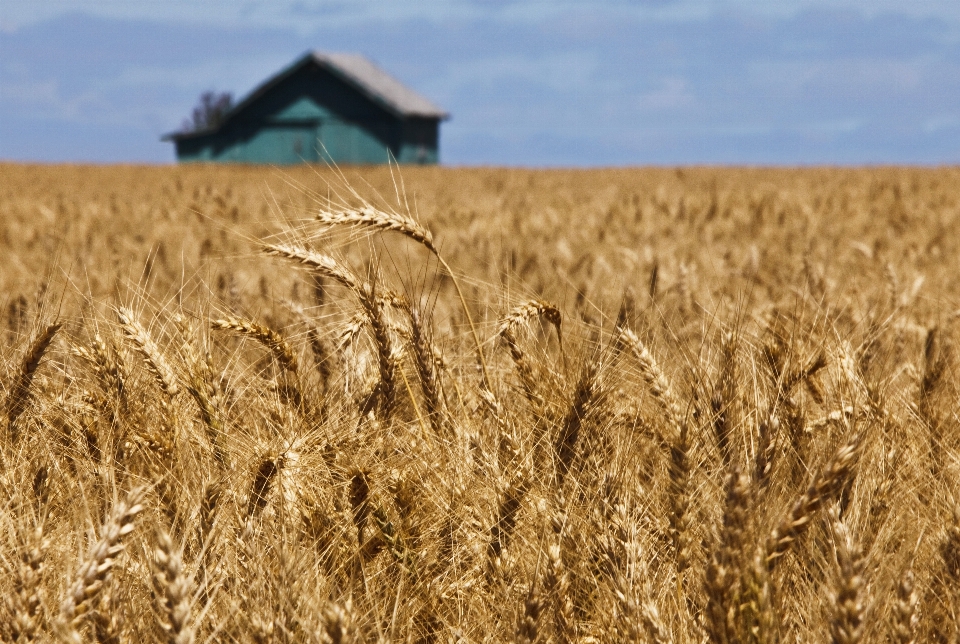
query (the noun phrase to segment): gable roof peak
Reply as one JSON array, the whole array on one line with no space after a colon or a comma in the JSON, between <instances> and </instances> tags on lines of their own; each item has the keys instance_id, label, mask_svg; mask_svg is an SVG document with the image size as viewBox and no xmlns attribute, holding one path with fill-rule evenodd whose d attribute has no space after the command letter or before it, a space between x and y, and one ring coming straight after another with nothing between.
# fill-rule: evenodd
<instances>
[{"instance_id":1,"label":"gable roof peak","mask_svg":"<svg viewBox=\"0 0 960 644\"><path fill-rule=\"evenodd\" d=\"M363 55L357 54L327 52L316 50L307 55L318 64L331 69L372 97L384 103L402 116L416 116L445 119L450 115L426 98L400 82Z\"/></svg>"}]
</instances>

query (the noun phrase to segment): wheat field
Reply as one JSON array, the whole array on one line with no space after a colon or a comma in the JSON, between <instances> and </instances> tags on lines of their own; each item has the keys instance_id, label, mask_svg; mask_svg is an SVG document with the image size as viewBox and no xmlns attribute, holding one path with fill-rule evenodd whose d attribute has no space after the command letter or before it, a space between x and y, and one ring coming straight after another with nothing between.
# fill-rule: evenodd
<instances>
[{"instance_id":1,"label":"wheat field","mask_svg":"<svg viewBox=\"0 0 960 644\"><path fill-rule=\"evenodd\" d=\"M960 168L523 170L428 168L82 167L0 164L0 350L4 430L0 441L0 638L17 642L652 642L656 643L955 642L960 638L960 427L954 335L960 302Z\"/></svg>"}]
</instances>

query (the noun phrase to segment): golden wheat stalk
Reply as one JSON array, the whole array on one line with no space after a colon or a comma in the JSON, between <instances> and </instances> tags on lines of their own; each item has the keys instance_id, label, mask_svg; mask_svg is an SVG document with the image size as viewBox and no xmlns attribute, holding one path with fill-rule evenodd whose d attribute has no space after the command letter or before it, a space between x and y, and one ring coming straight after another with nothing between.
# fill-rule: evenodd
<instances>
[{"instance_id":1,"label":"golden wheat stalk","mask_svg":"<svg viewBox=\"0 0 960 644\"><path fill-rule=\"evenodd\" d=\"M432 233L409 216L394 212L386 212L370 207L352 210L321 210L315 218L324 225L333 226L343 225L359 227L368 227L383 231L395 231L421 244L436 255L437 250L434 244Z\"/></svg>"},{"instance_id":2,"label":"golden wheat stalk","mask_svg":"<svg viewBox=\"0 0 960 644\"><path fill-rule=\"evenodd\" d=\"M640 367L641 375L646 383L651 394L658 402L666 414L673 430L673 436L664 437L668 443L674 443L678 440L681 429L686 423L684 411L669 381L655 358L648 348L631 329L623 328L618 336L618 342L623 343L629 352L634 356Z\"/></svg>"},{"instance_id":3,"label":"golden wheat stalk","mask_svg":"<svg viewBox=\"0 0 960 644\"><path fill-rule=\"evenodd\" d=\"M378 368L380 379L377 389L377 407L379 420L385 421L390 418L396 405L397 375L398 360L394 353L393 344L389 330L389 325L384 313L382 305L374 298L362 300L364 307L367 312L376 351Z\"/></svg>"},{"instance_id":4,"label":"golden wheat stalk","mask_svg":"<svg viewBox=\"0 0 960 644\"><path fill-rule=\"evenodd\" d=\"M815 514L825 502L837 494L845 483L853 470L858 456L862 434L854 433L838 450L825 468L819 472L804 494L795 502L789 514L773 531L766 542L764 560L771 569L776 562L788 552L795 541L810 525Z\"/></svg>"},{"instance_id":5,"label":"golden wheat stalk","mask_svg":"<svg viewBox=\"0 0 960 644\"><path fill-rule=\"evenodd\" d=\"M916 644L916 630L918 618L917 613L917 595L915 589L915 579L913 571L908 569L903 574L897 587L897 598L893 606L893 641L897 644Z\"/></svg>"},{"instance_id":6,"label":"golden wheat stalk","mask_svg":"<svg viewBox=\"0 0 960 644\"><path fill-rule=\"evenodd\" d=\"M426 412L429 421L434 431L439 435L443 425L443 410L440 386L435 367L435 354L429 338L429 331L425 328L417 309L412 309L410 313L411 323L411 342L425 404Z\"/></svg>"},{"instance_id":7,"label":"golden wheat stalk","mask_svg":"<svg viewBox=\"0 0 960 644\"><path fill-rule=\"evenodd\" d=\"M543 602L538 591L536 581L534 581L531 585L523 604L524 610L518 621L516 632L516 640L517 644L533 644L537 641L540 629L540 620Z\"/></svg>"},{"instance_id":8,"label":"golden wheat stalk","mask_svg":"<svg viewBox=\"0 0 960 644\"><path fill-rule=\"evenodd\" d=\"M56 323L45 327L31 343L21 362L6 400L8 428L11 438L15 442L18 437L16 422L25 409L29 398L31 384L43 358L61 327L62 323Z\"/></svg>"},{"instance_id":9,"label":"golden wheat stalk","mask_svg":"<svg viewBox=\"0 0 960 644\"><path fill-rule=\"evenodd\" d=\"M125 381L126 377L123 364L115 350L108 347L98 333L91 343L93 349L78 345L73 345L70 350L72 354L85 360L92 366L103 391L107 393L114 393L120 401L122 406L125 406Z\"/></svg>"},{"instance_id":10,"label":"golden wheat stalk","mask_svg":"<svg viewBox=\"0 0 960 644\"><path fill-rule=\"evenodd\" d=\"M500 335L507 344L525 395L537 417L542 416L544 401L538 390L537 380L534 374L533 367L520 347L512 331L504 330Z\"/></svg>"},{"instance_id":11,"label":"golden wheat stalk","mask_svg":"<svg viewBox=\"0 0 960 644\"><path fill-rule=\"evenodd\" d=\"M555 543L549 545L547 549L547 567L544 580L544 589L550 596L556 641L562 644L570 644L577 641L577 626L570 586L570 574L563 561L560 544Z\"/></svg>"},{"instance_id":12,"label":"golden wheat stalk","mask_svg":"<svg viewBox=\"0 0 960 644\"><path fill-rule=\"evenodd\" d=\"M440 254L433 241L432 233L410 217L397 213L381 211L370 207L360 209L335 211L326 209L318 213L317 220L328 226L343 225L372 228L381 231L395 231L422 245L430 251L451 278L453 282L471 330L482 372L484 387L489 389L492 384L484 355L481 341L458 279L447 262Z\"/></svg>"},{"instance_id":13,"label":"golden wheat stalk","mask_svg":"<svg viewBox=\"0 0 960 644\"><path fill-rule=\"evenodd\" d=\"M713 426L718 449L726 466L730 465L734 457L731 443L733 431L737 424L738 416L738 379L736 358L738 339L733 333L724 333L721 345L721 356L720 373L710 402L713 415Z\"/></svg>"},{"instance_id":14,"label":"golden wheat stalk","mask_svg":"<svg viewBox=\"0 0 960 644\"><path fill-rule=\"evenodd\" d=\"M214 320L211 324L213 329L232 331L245 336L251 337L260 343L272 353L280 366L284 369L294 374L298 373L298 361L292 348L283 336L278 332L264 325L249 320L232 318Z\"/></svg>"},{"instance_id":15,"label":"golden wheat stalk","mask_svg":"<svg viewBox=\"0 0 960 644\"><path fill-rule=\"evenodd\" d=\"M502 562L502 556L513 534L522 502L527 492L527 482L519 477L507 485L499 501L495 520L490 529L490 541L488 545L488 561L491 571L498 570Z\"/></svg>"},{"instance_id":16,"label":"golden wheat stalk","mask_svg":"<svg viewBox=\"0 0 960 644\"><path fill-rule=\"evenodd\" d=\"M557 461L557 485L561 487L573 463L583 424L591 410L595 408L602 393L598 376L600 364L595 361L591 360L586 366L578 382L570 408L564 420L561 430L556 439L555 450Z\"/></svg>"},{"instance_id":17,"label":"golden wheat stalk","mask_svg":"<svg viewBox=\"0 0 960 644\"><path fill-rule=\"evenodd\" d=\"M44 538L42 526L38 526L21 552L19 569L14 588L14 595L8 599L11 620L9 626L11 638L14 642L23 641L28 642L34 640L42 621L42 589L40 583L48 544Z\"/></svg>"},{"instance_id":18,"label":"golden wheat stalk","mask_svg":"<svg viewBox=\"0 0 960 644\"><path fill-rule=\"evenodd\" d=\"M363 291L361 281L347 268L332 257L303 247L291 244L263 244L262 249L266 254L290 259L308 268L316 274L329 278L347 288L357 292Z\"/></svg>"},{"instance_id":19,"label":"golden wheat stalk","mask_svg":"<svg viewBox=\"0 0 960 644\"><path fill-rule=\"evenodd\" d=\"M657 644L673 644L673 639L667 626L664 622L655 603L651 601L646 601L639 609L639 616L644 625L650 640Z\"/></svg>"},{"instance_id":20,"label":"golden wheat stalk","mask_svg":"<svg viewBox=\"0 0 960 644\"><path fill-rule=\"evenodd\" d=\"M261 249L268 255L290 259L308 268L316 275L330 278L355 293L363 306L367 308L375 301L381 304L386 304L402 311L408 311L410 306L407 298L400 294L387 289L379 289L375 295L373 285L364 281L345 266L332 257L303 247L290 244L264 244ZM303 308L291 303L291 307L303 317Z\"/></svg>"},{"instance_id":21,"label":"golden wheat stalk","mask_svg":"<svg viewBox=\"0 0 960 644\"><path fill-rule=\"evenodd\" d=\"M711 641L720 644L731 644L737 641L737 627L739 607L737 582L744 565L742 558L745 541L749 479L737 469L728 476L722 528L718 542L714 548L705 573L705 588L707 596L707 604L705 626Z\"/></svg>"},{"instance_id":22,"label":"golden wheat stalk","mask_svg":"<svg viewBox=\"0 0 960 644\"><path fill-rule=\"evenodd\" d=\"M146 491L144 486L130 491L125 498L117 503L100 530L100 538L91 547L86 557L82 560L74 582L69 585L66 595L61 603L59 619L57 625L62 637L73 644L82 642L78 629L83 616L90 611L95 600L109 579L117 558L124 551L124 546L121 542L124 537L134 530L134 521L143 508L140 503Z\"/></svg>"},{"instance_id":23,"label":"golden wheat stalk","mask_svg":"<svg viewBox=\"0 0 960 644\"><path fill-rule=\"evenodd\" d=\"M223 466L227 465L226 457L222 444L225 428L222 412L216 398L208 363L204 360L200 359L191 348L187 352L190 372L189 379L185 384L187 391L197 404L207 436L212 448L215 460ZM185 347L189 347L189 343L185 343Z\"/></svg>"},{"instance_id":24,"label":"golden wheat stalk","mask_svg":"<svg viewBox=\"0 0 960 644\"><path fill-rule=\"evenodd\" d=\"M862 575L864 563L859 547L855 544L846 526L833 516L833 525L838 563L840 568L839 585L835 594L834 613L831 623L832 644L857 644L862 640L864 630L863 617L864 610L862 593L863 589L863 580Z\"/></svg>"},{"instance_id":25,"label":"golden wheat stalk","mask_svg":"<svg viewBox=\"0 0 960 644\"><path fill-rule=\"evenodd\" d=\"M282 466L282 457L276 458L269 457L262 460L258 468L252 484L247 504L246 515L248 519L256 517L266 506L268 495L273 482Z\"/></svg>"},{"instance_id":26,"label":"golden wheat stalk","mask_svg":"<svg viewBox=\"0 0 960 644\"><path fill-rule=\"evenodd\" d=\"M164 531L160 531L157 536L157 544L153 562L155 578L158 589L156 597L162 616L161 627L167 635L167 644L192 644L196 632L191 621L191 581L184 573L181 553L174 545L169 535Z\"/></svg>"},{"instance_id":27,"label":"golden wheat stalk","mask_svg":"<svg viewBox=\"0 0 960 644\"><path fill-rule=\"evenodd\" d=\"M125 336L132 342L137 350L142 356L147 367L164 393L170 398L175 397L179 392L176 375L149 333L135 317L132 311L125 307L117 307L117 314Z\"/></svg>"},{"instance_id":28,"label":"golden wheat stalk","mask_svg":"<svg viewBox=\"0 0 960 644\"><path fill-rule=\"evenodd\" d=\"M497 335L502 337L508 334L514 335L516 330L534 317L539 317L545 319L555 328L561 348L562 346L562 316L560 310L554 305L544 300L538 299L533 299L516 306L506 315L497 328Z\"/></svg>"},{"instance_id":29,"label":"golden wheat stalk","mask_svg":"<svg viewBox=\"0 0 960 644\"><path fill-rule=\"evenodd\" d=\"M348 599L343 606L331 603L324 607L322 614L323 624L323 631L321 635L321 641L325 644L351 644L354 640L352 600Z\"/></svg>"}]
</instances>

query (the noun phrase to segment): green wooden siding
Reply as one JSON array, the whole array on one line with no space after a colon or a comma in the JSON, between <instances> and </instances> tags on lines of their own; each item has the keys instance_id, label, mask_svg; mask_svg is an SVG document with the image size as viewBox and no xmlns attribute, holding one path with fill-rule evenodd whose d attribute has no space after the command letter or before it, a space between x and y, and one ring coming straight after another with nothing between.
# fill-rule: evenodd
<instances>
[{"instance_id":1,"label":"green wooden siding","mask_svg":"<svg viewBox=\"0 0 960 644\"><path fill-rule=\"evenodd\" d=\"M328 71L318 68L304 68L230 118L218 131L207 134L176 139L177 157L181 162L210 161L286 165L307 162L331 162L339 164L383 164L392 158L401 163L430 164L437 163L438 119L398 117Z\"/></svg>"}]
</instances>

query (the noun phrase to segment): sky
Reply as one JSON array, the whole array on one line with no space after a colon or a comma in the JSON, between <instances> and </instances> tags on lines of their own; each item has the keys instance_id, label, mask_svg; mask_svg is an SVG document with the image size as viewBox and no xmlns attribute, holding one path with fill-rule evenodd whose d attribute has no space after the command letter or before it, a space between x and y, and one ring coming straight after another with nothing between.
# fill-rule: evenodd
<instances>
[{"instance_id":1,"label":"sky","mask_svg":"<svg viewBox=\"0 0 960 644\"><path fill-rule=\"evenodd\" d=\"M960 2L944 0L590 0L419 0L415 2L372 0L1 0L0 5L0 160L52 162L173 163L173 147L159 136L179 128L204 90L230 91L239 98L310 49L361 53L453 115L441 125L440 160L448 165L589 166L720 164L781 165L960 164Z\"/></svg>"}]
</instances>

